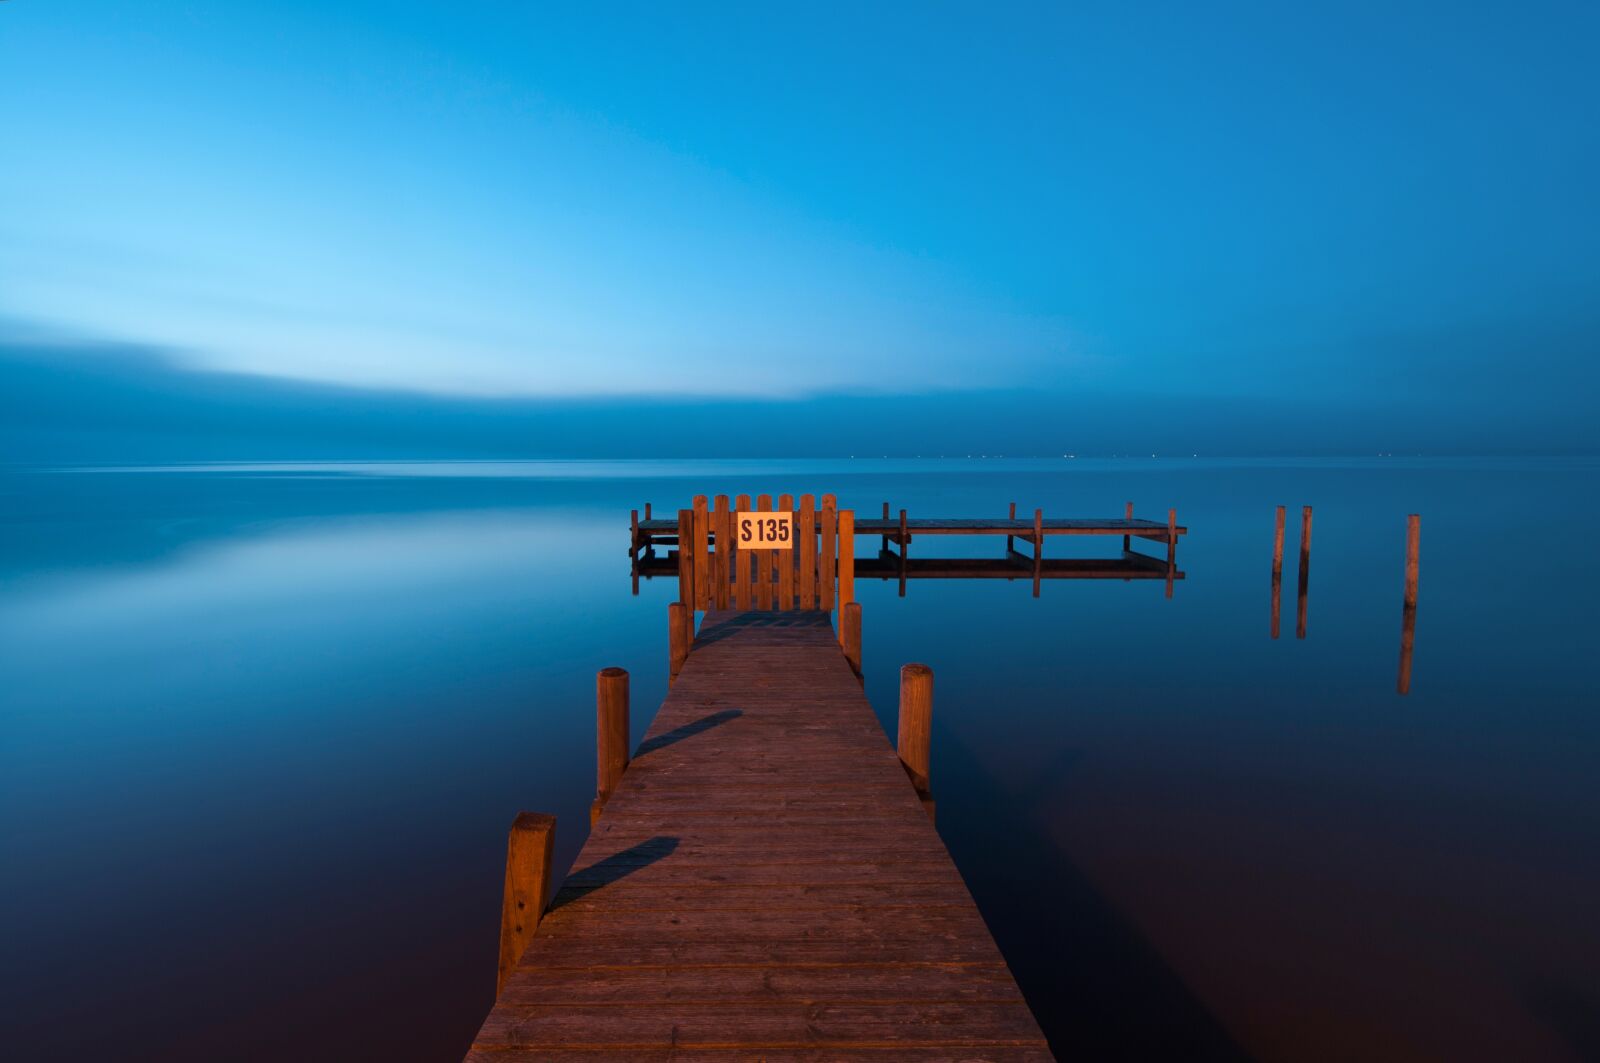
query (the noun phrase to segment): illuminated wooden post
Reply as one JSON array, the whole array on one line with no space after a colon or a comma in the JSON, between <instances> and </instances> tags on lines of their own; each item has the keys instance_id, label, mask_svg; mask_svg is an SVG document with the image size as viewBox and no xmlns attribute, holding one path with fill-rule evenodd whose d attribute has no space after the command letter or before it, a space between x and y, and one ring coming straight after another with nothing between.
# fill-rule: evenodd
<instances>
[{"instance_id":1,"label":"illuminated wooden post","mask_svg":"<svg viewBox=\"0 0 1600 1063\"><path fill-rule=\"evenodd\" d=\"M710 594L712 579L712 568L709 550L709 527L708 498L702 494L693 498L693 527L692 538L694 557L693 566L694 606L698 611L711 608Z\"/></svg>"},{"instance_id":2,"label":"illuminated wooden post","mask_svg":"<svg viewBox=\"0 0 1600 1063\"><path fill-rule=\"evenodd\" d=\"M794 501L792 495L784 494L779 497L777 511L789 515L790 525L790 538L787 549L773 550L773 558L777 571L777 608L783 612L794 608L795 543L794 538Z\"/></svg>"},{"instance_id":3,"label":"illuminated wooden post","mask_svg":"<svg viewBox=\"0 0 1600 1063\"><path fill-rule=\"evenodd\" d=\"M680 673L690 651L694 637L693 624L693 613L681 602L669 603L669 687Z\"/></svg>"},{"instance_id":4,"label":"illuminated wooden post","mask_svg":"<svg viewBox=\"0 0 1600 1063\"><path fill-rule=\"evenodd\" d=\"M854 551L855 530L853 510L839 510L837 514L838 524L838 554L837 565L838 599L840 603L854 603L854 574L855 570Z\"/></svg>"},{"instance_id":5,"label":"illuminated wooden post","mask_svg":"<svg viewBox=\"0 0 1600 1063\"><path fill-rule=\"evenodd\" d=\"M819 524L819 583L818 610L832 613L836 602L836 573L838 517L836 497L832 494L824 494L819 501L821 508Z\"/></svg>"},{"instance_id":6,"label":"illuminated wooden post","mask_svg":"<svg viewBox=\"0 0 1600 1063\"><path fill-rule=\"evenodd\" d=\"M555 816L524 811L517 816L509 834L503 901L496 996L500 994L533 937L550 896Z\"/></svg>"},{"instance_id":7,"label":"illuminated wooden post","mask_svg":"<svg viewBox=\"0 0 1600 1063\"><path fill-rule=\"evenodd\" d=\"M860 603L855 601L843 602L840 607L840 642L845 656L853 672L859 679L863 679L862 662L862 616Z\"/></svg>"},{"instance_id":8,"label":"illuminated wooden post","mask_svg":"<svg viewBox=\"0 0 1600 1063\"><path fill-rule=\"evenodd\" d=\"M933 673L929 666L918 663L902 665L900 672L900 689L898 713L897 753L930 817L935 813L931 796L930 773L931 717L933 694Z\"/></svg>"},{"instance_id":9,"label":"illuminated wooden post","mask_svg":"<svg viewBox=\"0 0 1600 1063\"><path fill-rule=\"evenodd\" d=\"M606 802L614 791L629 761L630 740L629 715L629 675L626 670L610 666L597 673L597 791L590 810L591 827L597 821Z\"/></svg>"},{"instance_id":10,"label":"illuminated wooden post","mask_svg":"<svg viewBox=\"0 0 1600 1063\"><path fill-rule=\"evenodd\" d=\"M1420 540L1420 515L1412 514L1407 517L1407 535L1403 613L1400 661L1397 689L1399 694L1404 695L1409 692L1414 644L1418 587Z\"/></svg>"},{"instance_id":11,"label":"illuminated wooden post","mask_svg":"<svg viewBox=\"0 0 1600 1063\"><path fill-rule=\"evenodd\" d=\"M679 509L678 514L677 531L678 549L679 601L692 612L696 607L694 583L694 556L692 544L693 514L692 509Z\"/></svg>"}]
</instances>

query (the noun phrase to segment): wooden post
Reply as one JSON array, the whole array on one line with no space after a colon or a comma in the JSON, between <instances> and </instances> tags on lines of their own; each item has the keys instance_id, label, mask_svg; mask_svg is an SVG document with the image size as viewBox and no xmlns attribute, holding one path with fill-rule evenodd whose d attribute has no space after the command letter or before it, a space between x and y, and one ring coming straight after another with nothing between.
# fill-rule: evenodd
<instances>
[{"instance_id":1,"label":"wooden post","mask_svg":"<svg viewBox=\"0 0 1600 1063\"><path fill-rule=\"evenodd\" d=\"M799 609L808 611L815 608L817 595L817 554L815 500L811 494L803 494L799 501L800 507L796 532L799 550Z\"/></svg>"},{"instance_id":2,"label":"wooden post","mask_svg":"<svg viewBox=\"0 0 1600 1063\"><path fill-rule=\"evenodd\" d=\"M554 833L556 818L552 815L524 812L517 816L509 835L504 889L496 996L500 994L531 940L549 900L550 892Z\"/></svg>"},{"instance_id":3,"label":"wooden post","mask_svg":"<svg viewBox=\"0 0 1600 1063\"><path fill-rule=\"evenodd\" d=\"M681 602L669 603L669 687L680 672L689 654L693 639L693 613Z\"/></svg>"},{"instance_id":4,"label":"wooden post","mask_svg":"<svg viewBox=\"0 0 1600 1063\"><path fill-rule=\"evenodd\" d=\"M1167 533L1167 565L1165 589L1165 596L1170 599L1173 594L1173 589L1175 574L1176 526L1175 509L1169 509L1169 513Z\"/></svg>"},{"instance_id":5,"label":"wooden post","mask_svg":"<svg viewBox=\"0 0 1600 1063\"><path fill-rule=\"evenodd\" d=\"M633 596L637 596L639 592L639 569L638 565L641 542L639 527L639 511L635 509L630 511L630 523L631 529L629 554L630 558L631 588Z\"/></svg>"},{"instance_id":6,"label":"wooden post","mask_svg":"<svg viewBox=\"0 0 1600 1063\"><path fill-rule=\"evenodd\" d=\"M1306 639L1307 625L1309 572L1312 522L1312 506L1303 506L1302 517L1300 557L1298 583L1296 635L1298 639Z\"/></svg>"},{"instance_id":7,"label":"wooden post","mask_svg":"<svg viewBox=\"0 0 1600 1063\"><path fill-rule=\"evenodd\" d=\"M1043 531L1042 524L1042 509L1036 509L1033 524L1033 580L1032 591L1033 597L1038 598L1041 592Z\"/></svg>"},{"instance_id":8,"label":"wooden post","mask_svg":"<svg viewBox=\"0 0 1600 1063\"><path fill-rule=\"evenodd\" d=\"M679 509L678 516L679 600L691 611L697 607L694 590L694 554L692 546L693 509Z\"/></svg>"},{"instance_id":9,"label":"wooden post","mask_svg":"<svg viewBox=\"0 0 1600 1063\"><path fill-rule=\"evenodd\" d=\"M652 505L649 501L645 503L644 517L647 521L652 519Z\"/></svg>"},{"instance_id":10,"label":"wooden post","mask_svg":"<svg viewBox=\"0 0 1600 1063\"><path fill-rule=\"evenodd\" d=\"M1014 535L1007 534L1005 547L1008 560L1014 547ZM1008 520L1015 520L1016 516L1016 501L1009 502L1008 513Z\"/></svg>"},{"instance_id":11,"label":"wooden post","mask_svg":"<svg viewBox=\"0 0 1600 1063\"><path fill-rule=\"evenodd\" d=\"M740 549L737 544L738 532L736 526L731 536L735 569L735 601L737 610L748 610L753 608L751 577L751 552ZM751 512L749 495L741 494L736 501L736 510L742 512Z\"/></svg>"},{"instance_id":12,"label":"wooden post","mask_svg":"<svg viewBox=\"0 0 1600 1063\"><path fill-rule=\"evenodd\" d=\"M855 531L853 510L839 510L837 514L838 526L838 557L837 562L838 600L842 605L854 602L854 552Z\"/></svg>"},{"instance_id":13,"label":"wooden post","mask_svg":"<svg viewBox=\"0 0 1600 1063\"><path fill-rule=\"evenodd\" d=\"M732 550L732 520L729 510L729 499L724 493L715 496L715 506L712 518L712 534L715 549L713 571L712 605L718 610L727 609L730 603L731 554Z\"/></svg>"},{"instance_id":14,"label":"wooden post","mask_svg":"<svg viewBox=\"0 0 1600 1063\"><path fill-rule=\"evenodd\" d=\"M843 651L852 670L858 678L862 678L862 655L861 606L859 602L852 601L840 604L840 640Z\"/></svg>"},{"instance_id":15,"label":"wooden post","mask_svg":"<svg viewBox=\"0 0 1600 1063\"><path fill-rule=\"evenodd\" d=\"M825 493L821 498L819 563L819 594L818 609L832 613L836 602L835 582L837 538L837 507L835 495Z\"/></svg>"},{"instance_id":16,"label":"wooden post","mask_svg":"<svg viewBox=\"0 0 1600 1063\"><path fill-rule=\"evenodd\" d=\"M1275 577L1281 574L1285 527L1286 507L1281 505L1276 507L1272 562L1272 571Z\"/></svg>"},{"instance_id":17,"label":"wooden post","mask_svg":"<svg viewBox=\"0 0 1600 1063\"><path fill-rule=\"evenodd\" d=\"M591 827L596 823L606 802L614 791L629 761L630 739L629 716L629 673L617 667L607 667L597 673L597 790L590 812Z\"/></svg>"},{"instance_id":18,"label":"wooden post","mask_svg":"<svg viewBox=\"0 0 1600 1063\"><path fill-rule=\"evenodd\" d=\"M1418 586L1420 542L1420 515L1412 514L1407 517L1407 534L1401 646L1397 690L1402 696L1409 693L1414 645Z\"/></svg>"},{"instance_id":19,"label":"wooden post","mask_svg":"<svg viewBox=\"0 0 1600 1063\"><path fill-rule=\"evenodd\" d=\"M777 608L782 611L794 609L794 582L795 542L791 539L789 549L773 551L773 559L777 569ZM792 536L794 532L794 503L792 495L784 494L778 498L778 512L789 514L791 523L790 531Z\"/></svg>"},{"instance_id":20,"label":"wooden post","mask_svg":"<svg viewBox=\"0 0 1600 1063\"><path fill-rule=\"evenodd\" d=\"M932 816L930 777L931 714L933 699L933 675L931 667L918 663L902 665L900 672L897 748L898 755L917 792Z\"/></svg>"},{"instance_id":21,"label":"wooden post","mask_svg":"<svg viewBox=\"0 0 1600 1063\"><path fill-rule=\"evenodd\" d=\"M1130 501L1125 504L1125 520L1133 521L1134 506L1133 502ZM1125 554L1131 550L1131 535L1124 535L1122 548Z\"/></svg>"},{"instance_id":22,"label":"wooden post","mask_svg":"<svg viewBox=\"0 0 1600 1063\"><path fill-rule=\"evenodd\" d=\"M887 528L881 538L880 551L881 558L887 551L890 538ZM889 501L884 501L882 505L882 520L886 523L891 519L891 513Z\"/></svg>"},{"instance_id":23,"label":"wooden post","mask_svg":"<svg viewBox=\"0 0 1600 1063\"><path fill-rule=\"evenodd\" d=\"M909 544L911 540L908 530L907 511L902 508L899 512L899 574L898 593L899 597L905 597L906 589L908 554Z\"/></svg>"}]
</instances>

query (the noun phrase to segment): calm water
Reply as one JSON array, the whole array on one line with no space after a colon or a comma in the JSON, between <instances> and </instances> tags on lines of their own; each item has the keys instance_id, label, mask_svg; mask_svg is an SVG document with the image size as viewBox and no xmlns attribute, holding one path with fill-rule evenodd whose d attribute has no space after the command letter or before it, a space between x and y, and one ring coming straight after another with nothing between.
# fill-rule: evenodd
<instances>
[{"instance_id":1,"label":"calm water","mask_svg":"<svg viewBox=\"0 0 1600 1063\"><path fill-rule=\"evenodd\" d=\"M1035 601L1026 581L861 584L868 695L887 719L901 662L924 660L938 675L932 773L942 833L1057 1051L1099 1058L1434 1059L1600 1059L1600 707L1595 678L1595 460L1224 462L1194 460L308 465L0 472L0 892L6 972L3 1041L11 1058L448 1059L461 1053L492 1000L505 830L519 808L555 812L563 867L580 847L593 785L593 671L614 664L632 671L636 741L665 692L667 579L630 591L625 551L629 508L676 509L697 492L832 491L863 514L888 501L917 515L1003 515L1008 501L1062 516L1177 513L1191 530L1178 555L1188 577L1166 601L1159 582L1048 581ZM1396 696L1405 514L1422 513L1422 574L1412 694ZM1294 638L1296 509L1316 506L1307 639ZM1291 506L1282 638L1268 639L1272 512Z\"/></svg>"}]
</instances>

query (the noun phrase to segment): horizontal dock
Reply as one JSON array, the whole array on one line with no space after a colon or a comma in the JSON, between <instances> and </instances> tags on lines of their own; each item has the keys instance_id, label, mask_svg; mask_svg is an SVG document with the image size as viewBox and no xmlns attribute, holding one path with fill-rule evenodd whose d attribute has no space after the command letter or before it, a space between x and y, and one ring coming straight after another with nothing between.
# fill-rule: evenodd
<instances>
[{"instance_id":1,"label":"horizontal dock","mask_svg":"<svg viewBox=\"0 0 1600 1063\"><path fill-rule=\"evenodd\" d=\"M1030 542L1036 525L1032 519L1010 518L907 518L904 528L912 535L1004 535ZM1111 518L1053 518L1040 521L1043 536L1076 535L1127 535L1166 542L1169 532L1169 524L1143 519ZM858 518L854 526L854 535L885 536L896 542L902 526L898 519ZM676 517L647 519L638 521L638 533L656 540L666 537L676 537L680 531ZM1189 532L1185 526L1178 525L1171 528L1174 535L1183 536Z\"/></svg>"},{"instance_id":2,"label":"horizontal dock","mask_svg":"<svg viewBox=\"0 0 1600 1063\"><path fill-rule=\"evenodd\" d=\"M467 1058L477 1063L530 1060L1050 1060L1047 1044L931 820L927 800L885 736L825 611L710 612L644 740L605 801L588 841L505 983Z\"/></svg>"}]
</instances>

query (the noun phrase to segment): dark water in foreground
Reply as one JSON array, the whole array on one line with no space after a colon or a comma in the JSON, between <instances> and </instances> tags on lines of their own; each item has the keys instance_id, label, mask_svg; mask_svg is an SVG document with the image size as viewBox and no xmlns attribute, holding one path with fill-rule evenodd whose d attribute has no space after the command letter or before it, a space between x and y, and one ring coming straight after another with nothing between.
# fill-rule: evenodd
<instances>
[{"instance_id":1,"label":"dark water in foreground","mask_svg":"<svg viewBox=\"0 0 1600 1063\"><path fill-rule=\"evenodd\" d=\"M701 492L836 491L842 504L875 514L884 498L916 515L1003 515L1008 500L1058 516L1163 515L1169 505L1192 530L1178 557L1189 578L1165 601L1160 582L1047 582L1038 601L1025 582L861 584L868 695L888 720L899 663L920 659L937 672L932 774L942 833L1058 1053L1093 1058L1600 1059L1600 703L1593 668L1600 566L1586 539L1597 518L1595 461L1214 462L1197 460L370 465L0 473L0 896L5 974L3 1043L8 1058L446 1059L460 1054L492 1000L505 830L519 808L555 812L563 868L580 846L593 785L593 671L614 664L632 671L636 741L665 692L667 579L628 592L626 514L647 499L664 511ZM1396 696L1405 514L1422 514L1422 573L1412 694ZM1296 507L1316 506L1307 639L1294 639ZM1272 510L1290 505L1282 638L1268 639Z\"/></svg>"}]
</instances>

